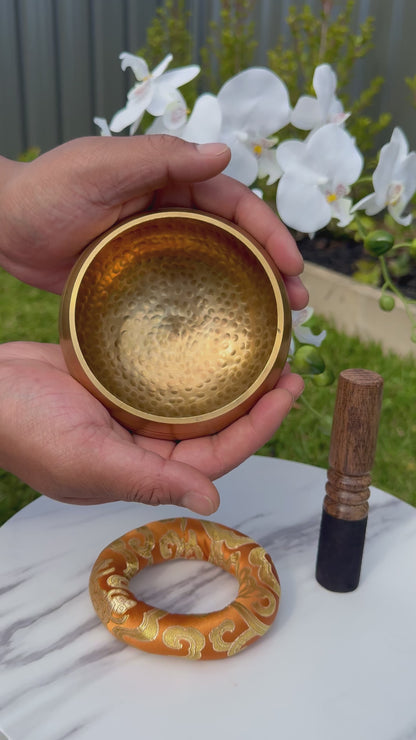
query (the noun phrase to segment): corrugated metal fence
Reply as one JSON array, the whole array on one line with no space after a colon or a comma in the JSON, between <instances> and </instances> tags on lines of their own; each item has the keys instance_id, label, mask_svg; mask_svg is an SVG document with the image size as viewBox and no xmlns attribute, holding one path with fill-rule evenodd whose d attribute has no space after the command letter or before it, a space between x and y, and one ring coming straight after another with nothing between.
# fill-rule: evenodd
<instances>
[{"instance_id":1,"label":"corrugated metal fence","mask_svg":"<svg viewBox=\"0 0 416 740\"><path fill-rule=\"evenodd\" d=\"M43 151L71 138L97 132L92 122L94 115L109 117L124 104L128 81L127 75L120 70L118 55L123 50L134 52L145 44L147 27L161 1L153 0L0 0L0 152L12 158L30 146L39 146ZM374 112L389 111L393 116L393 123L403 127L413 146L416 142L416 110L410 104L411 95L403 79L416 73L416 0L357 0L354 19L354 31L368 15L375 17L374 49L365 59L357 64L352 87L356 95L375 75L384 75L385 82ZM290 5L302 7L306 0L259 0L256 10L256 27L259 44L255 63L267 65L267 50L274 47L279 36L287 33L285 22ZM219 19L220 0L187 0L191 15L191 28L195 42L195 61L211 20ZM307 4L316 9L320 7L319 0L312 0Z\"/></svg>"}]
</instances>

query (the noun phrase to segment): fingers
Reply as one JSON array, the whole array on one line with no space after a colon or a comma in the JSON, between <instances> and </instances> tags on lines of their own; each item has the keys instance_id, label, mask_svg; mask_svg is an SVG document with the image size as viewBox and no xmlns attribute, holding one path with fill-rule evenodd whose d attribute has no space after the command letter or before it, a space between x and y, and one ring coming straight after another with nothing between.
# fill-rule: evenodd
<instances>
[{"instance_id":1,"label":"fingers","mask_svg":"<svg viewBox=\"0 0 416 740\"><path fill-rule=\"evenodd\" d=\"M193 205L231 220L246 230L266 248L282 272L289 276L297 276L303 271L303 261L294 239L273 211L258 197L236 180L219 174L228 163L230 156L229 148L222 144L195 145L171 136L149 136L89 139L69 143L77 149L88 144L87 168L83 175L83 181L91 200L91 193L110 209L119 207L118 218L127 216L138 210L149 207L157 191L156 206L176 205ZM288 281L288 290L293 308L301 308L307 304L307 293L300 282Z\"/></svg>"},{"instance_id":2,"label":"fingers","mask_svg":"<svg viewBox=\"0 0 416 740\"><path fill-rule=\"evenodd\" d=\"M172 136L162 135L147 135L130 137L99 137L76 140L65 145L71 157L74 177L84 184L86 197L109 207L119 206L127 201L135 200L140 203L140 197L152 195L154 191L165 187L170 183L191 183L211 178L221 172L229 162L230 152L226 144L216 144L196 145ZM61 161L63 148L61 146L59 156ZM82 180L79 174L82 167Z\"/></svg>"},{"instance_id":3,"label":"fingers","mask_svg":"<svg viewBox=\"0 0 416 740\"><path fill-rule=\"evenodd\" d=\"M211 181L194 186L193 191L196 205L203 209L217 214L233 221L250 233L259 243L265 247L282 272L288 275L299 275L303 269L303 261L295 241L285 226L267 204L240 183L224 175L221 175Z\"/></svg>"},{"instance_id":4,"label":"fingers","mask_svg":"<svg viewBox=\"0 0 416 740\"><path fill-rule=\"evenodd\" d=\"M103 442L97 464L93 464L93 459L90 454L87 459L89 487L88 496L91 500L86 500L85 494L79 503L89 503L93 502L122 500L139 502L150 505L171 504L185 507L201 515L210 515L216 510L219 504L218 492L212 482L197 469L184 463L164 459L158 455L131 444L131 440L119 441L110 438ZM78 468L77 477L83 479Z\"/></svg>"},{"instance_id":5,"label":"fingers","mask_svg":"<svg viewBox=\"0 0 416 740\"><path fill-rule=\"evenodd\" d=\"M202 515L209 515L217 508L219 501L218 492L209 478L195 467L168 459L172 449L171 442L161 443L160 454L140 448L135 437L111 418L106 409L85 389L65 372L58 347L21 342L0 346L0 465L16 475L39 492L63 502L75 504L94 504L117 500L140 501L146 504L172 503L189 508Z\"/></svg>"},{"instance_id":6,"label":"fingers","mask_svg":"<svg viewBox=\"0 0 416 740\"><path fill-rule=\"evenodd\" d=\"M6 158L7 157L0 156L0 188L2 188L16 172L18 170L22 167L22 163L11 160Z\"/></svg>"},{"instance_id":7,"label":"fingers","mask_svg":"<svg viewBox=\"0 0 416 740\"><path fill-rule=\"evenodd\" d=\"M240 464L248 457L253 454L269 440L280 426L292 407L295 400L299 397L303 390L304 384L301 377L292 373L284 373L281 377L277 387L262 397L248 414L241 418L218 434L201 440L189 440L178 445L172 454L175 460L184 460L195 465L210 478L215 479L223 475Z\"/></svg>"},{"instance_id":8,"label":"fingers","mask_svg":"<svg viewBox=\"0 0 416 740\"><path fill-rule=\"evenodd\" d=\"M299 310L305 307L308 303L309 295L307 290L299 277L291 277L283 276L291 307L294 310Z\"/></svg>"}]
</instances>

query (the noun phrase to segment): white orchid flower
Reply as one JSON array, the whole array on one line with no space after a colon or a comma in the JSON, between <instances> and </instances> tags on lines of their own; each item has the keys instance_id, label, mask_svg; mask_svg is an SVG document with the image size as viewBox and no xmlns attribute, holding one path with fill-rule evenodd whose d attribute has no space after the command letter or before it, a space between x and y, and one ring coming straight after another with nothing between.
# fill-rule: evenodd
<instances>
[{"instance_id":1,"label":"white orchid flower","mask_svg":"<svg viewBox=\"0 0 416 740\"><path fill-rule=\"evenodd\" d=\"M222 120L222 114L217 97L207 93L200 96L196 101L192 112L183 130L181 135L186 141L195 142L199 144L221 141L220 135Z\"/></svg>"},{"instance_id":2,"label":"white orchid flower","mask_svg":"<svg viewBox=\"0 0 416 740\"><path fill-rule=\"evenodd\" d=\"M312 345L319 348L326 337L326 331L324 330L318 334L314 334L309 327L303 326L312 316L314 312L312 307L308 306L300 311L292 311L292 333L300 343ZM295 343L292 335L289 353L290 357L294 355L295 349Z\"/></svg>"},{"instance_id":3,"label":"white orchid flower","mask_svg":"<svg viewBox=\"0 0 416 740\"><path fill-rule=\"evenodd\" d=\"M146 130L146 134L170 134L180 136L186 123L188 112L185 100L179 91L175 90L172 94L169 102L163 115L156 117L150 127Z\"/></svg>"},{"instance_id":4,"label":"white orchid flower","mask_svg":"<svg viewBox=\"0 0 416 740\"><path fill-rule=\"evenodd\" d=\"M409 149L407 139L400 128L396 127L393 131L390 142L382 147L377 166L373 174L373 182L374 192L360 200L352 210L365 209L366 214L372 216L378 213L386 207L394 220L404 226L409 226L412 220L412 215L402 216L403 212L416 190L416 152L409 153Z\"/></svg>"},{"instance_id":5,"label":"white orchid flower","mask_svg":"<svg viewBox=\"0 0 416 740\"><path fill-rule=\"evenodd\" d=\"M323 125L330 123L342 124L349 117L350 113L345 113L341 102L335 95L337 80L336 74L328 64L323 64L316 67L313 78L313 87L316 94L316 98L308 95L301 96L298 100L293 110L291 118L291 123L296 127L303 130L315 130Z\"/></svg>"},{"instance_id":6,"label":"white orchid flower","mask_svg":"<svg viewBox=\"0 0 416 740\"><path fill-rule=\"evenodd\" d=\"M97 125L100 130L100 135L103 136L110 136L112 135L108 125L107 119L99 117L94 117L93 121L95 125Z\"/></svg>"},{"instance_id":7,"label":"white orchid flower","mask_svg":"<svg viewBox=\"0 0 416 740\"><path fill-rule=\"evenodd\" d=\"M166 115L155 118L151 125L146 131L147 134L169 134L177 136L187 141L198 143L210 143L220 141L221 119L222 121L221 112L217 98L211 94L203 94L196 101L190 117L186 119L187 110L185 116L185 120L176 128L167 125L166 119Z\"/></svg>"},{"instance_id":8,"label":"white orchid flower","mask_svg":"<svg viewBox=\"0 0 416 740\"><path fill-rule=\"evenodd\" d=\"M276 195L276 202L280 217L288 226L306 233L314 233L328 224L332 218L337 219L340 227L346 226L353 218L351 211L352 200L347 197L351 186L359 177L363 164L363 158L352 137L342 128L335 124L327 124L308 136L304 142L292 141L283 142L277 149L276 154L277 160L284 173L279 182Z\"/></svg>"},{"instance_id":9,"label":"white orchid flower","mask_svg":"<svg viewBox=\"0 0 416 740\"><path fill-rule=\"evenodd\" d=\"M181 129L186 124L188 112L186 102L180 91L176 89L170 94L170 98L162 117L165 126L168 131L175 131Z\"/></svg>"},{"instance_id":10,"label":"white orchid flower","mask_svg":"<svg viewBox=\"0 0 416 740\"><path fill-rule=\"evenodd\" d=\"M168 106L178 100L177 89L191 80L199 73L200 69L199 65L191 65L165 72L172 59L172 55L168 54L160 64L151 73L145 60L127 52L122 52L120 56L123 71L130 67L133 71L138 82L129 92L126 106L116 113L110 123L110 131L119 132L130 125L130 134L135 133L146 110L154 116L162 116L166 113Z\"/></svg>"},{"instance_id":11,"label":"white orchid flower","mask_svg":"<svg viewBox=\"0 0 416 740\"><path fill-rule=\"evenodd\" d=\"M230 163L224 172L247 185L251 185L258 177L268 176L268 184L275 182L282 173L271 150L278 141L271 136L288 123L290 119L290 106L287 88L277 75L265 68L253 67L238 74L226 82L218 93L218 102L221 110L222 122L220 139L230 147L232 155Z\"/></svg>"}]
</instances>

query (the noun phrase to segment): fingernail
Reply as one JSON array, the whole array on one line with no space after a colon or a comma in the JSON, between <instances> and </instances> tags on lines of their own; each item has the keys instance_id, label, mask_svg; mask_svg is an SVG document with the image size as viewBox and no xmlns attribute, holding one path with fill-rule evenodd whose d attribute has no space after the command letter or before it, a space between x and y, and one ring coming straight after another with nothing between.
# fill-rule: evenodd
<instances>
[{"instance_id":1,"label":"fingernail","mask_svg":"<svg viewBox=\"0 0 416 740\"><path fill-rule=\"evenodd\" d=\"M187 492L183 497L181 501L181 505L197 513L205 515L211 515L215 511L216 507L212 500L205 496L195 492Z\"/></svg>"},{"instance_id":2,"label":"fingernail","mask_svg":"<svg viewBox=\"0 0 416 740\"><path fill-rule=\"evenodd\" d=\"M199 152L204 155L211 156L220 156L229 151L229 147L222 143L208 143L204 144L198 144L196 147Z\"/></svg>"}]
</instances>

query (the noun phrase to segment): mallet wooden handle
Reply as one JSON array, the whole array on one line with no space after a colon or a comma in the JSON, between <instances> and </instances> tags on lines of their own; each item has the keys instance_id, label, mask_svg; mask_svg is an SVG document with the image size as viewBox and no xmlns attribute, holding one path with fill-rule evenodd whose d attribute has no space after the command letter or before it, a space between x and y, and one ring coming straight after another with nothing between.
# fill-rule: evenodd
<instances>
[{"instance_id":1,"label":"mallet wooden handle","mask_svg":"<svg viewBox=\"0 0 416 740\"><path fill-rule=\"evenodd\" d=\"M381 407L383 383L382 377L374 372L362 369L350 369L342 372L339 377L330 444L329 465L318 549L316 576L320 584L333 591L350 591L357 587L360 575L368 511L369 486L371 482L371 471L374 460Z\"/></svg>"}]
</instances>

